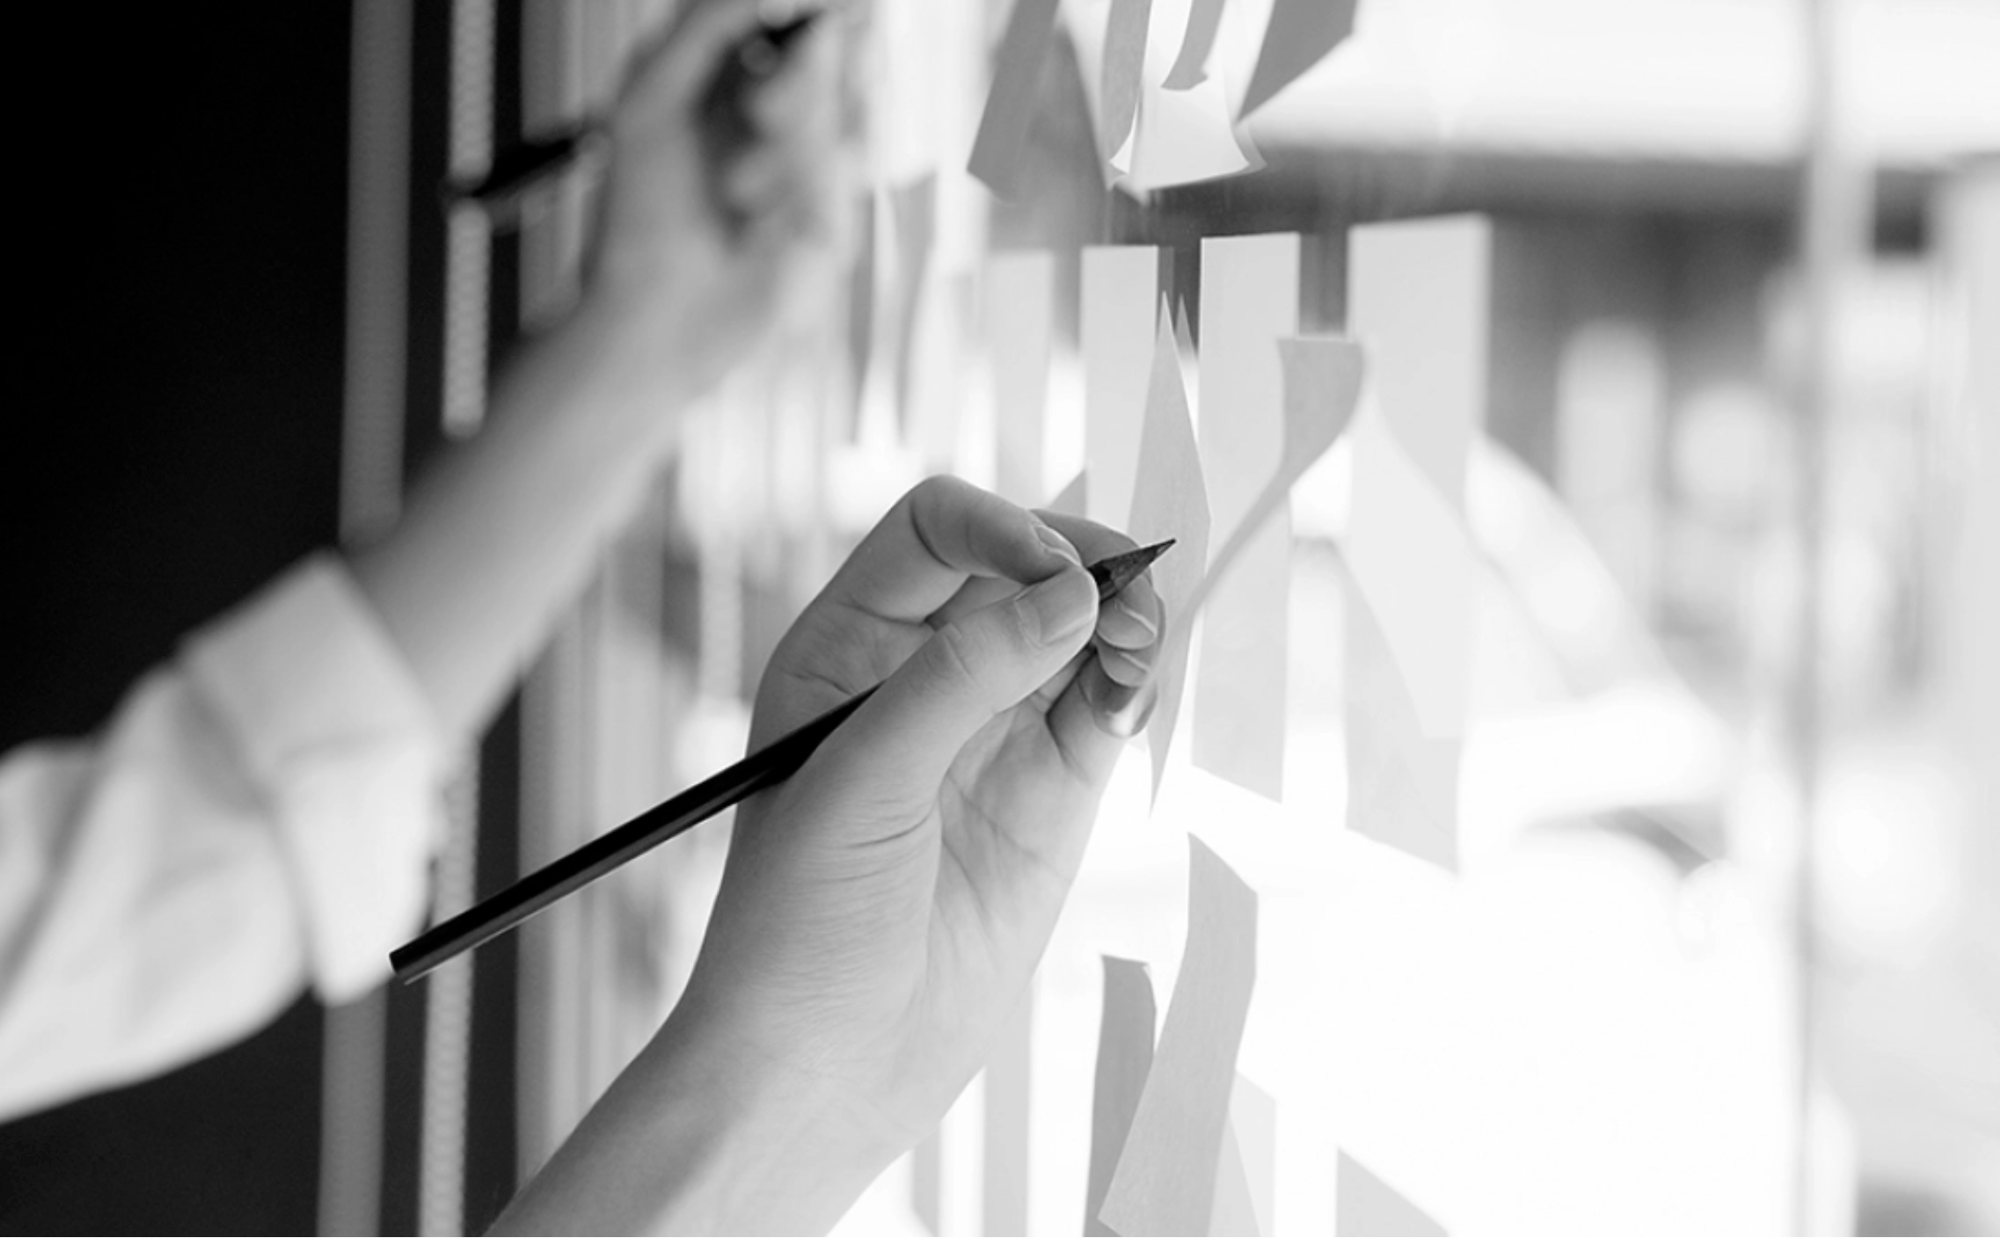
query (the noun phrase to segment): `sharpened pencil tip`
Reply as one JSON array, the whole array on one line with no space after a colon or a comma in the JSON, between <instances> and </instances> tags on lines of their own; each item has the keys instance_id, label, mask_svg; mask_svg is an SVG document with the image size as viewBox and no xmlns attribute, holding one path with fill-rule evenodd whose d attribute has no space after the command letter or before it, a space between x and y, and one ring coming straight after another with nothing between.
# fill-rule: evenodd
<instances>
[{"instance_id":1,"label":"sharpened pencil tip","mask_svg":"<svg viewBox=\"0 0 2000 1238\"><path fill-rule=\"evenodd\" d=\"M1100 600L1108 599L1141 574L1162 554L1175 543L1172 538L1162 542L1105 558L1092 565L1089 570L1098 583Z\"/></svg>"}]
</instances>

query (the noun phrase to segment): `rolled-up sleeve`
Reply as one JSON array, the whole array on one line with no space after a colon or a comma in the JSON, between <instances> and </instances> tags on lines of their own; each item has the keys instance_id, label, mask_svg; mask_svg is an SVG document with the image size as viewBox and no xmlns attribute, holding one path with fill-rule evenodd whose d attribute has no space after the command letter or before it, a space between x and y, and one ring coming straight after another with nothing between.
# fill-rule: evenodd
<instances>
[{"instance_id":1,"label":"rolled-up sleeve","mask_svg":"<svg viewBox=\"0 0 2000 1238\"><path fill-rule=\"evenodd\" d=\"M148 674L131 689L106 727L93 739L27 744L0 759L0 1118L172 1068L246 1035L285 1007L307 981L328 1002L355 998L387 976L387 954L422 920L438 823L442 745L426 704L373 612L336 556L307 559L232 612L189 637L175 661Z\"/></svg>"}]
</instances>

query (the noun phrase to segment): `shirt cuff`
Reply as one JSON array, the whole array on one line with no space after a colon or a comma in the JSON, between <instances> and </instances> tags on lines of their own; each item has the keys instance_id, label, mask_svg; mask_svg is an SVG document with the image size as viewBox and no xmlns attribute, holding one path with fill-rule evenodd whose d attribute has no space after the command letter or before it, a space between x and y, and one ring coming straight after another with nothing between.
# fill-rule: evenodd
<instances>
[{"instance_id":1,"label":"shirt cuff","mask_svg":"<svg viewBox=\"0 0 2000 1238\"><path fill-rule=\"evenodd\" d=\"M419 927L427 905L429 862L442 835L441 786L443 745L433 716L402 657L337 555L323 552L304 560L231 612L190 636L181 657L197 690L212 704L252 780L271 806L287 870L302 908L314 988L330 1004L353 1000L388 977L387 954Z\"/></svg>"}]
</instances>

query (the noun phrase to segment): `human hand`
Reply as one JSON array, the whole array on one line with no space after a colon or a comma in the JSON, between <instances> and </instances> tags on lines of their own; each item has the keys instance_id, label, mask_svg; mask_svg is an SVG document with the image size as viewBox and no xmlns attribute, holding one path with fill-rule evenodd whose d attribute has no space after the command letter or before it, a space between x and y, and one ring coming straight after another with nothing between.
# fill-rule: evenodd
<instances>
[{"instance_id":1,"label":"human hand","mask_svg":"<svg viewBox=\"0 0 2000 1238\"><path fill-rule=\"evenodd\" d=\"M1163 621L1157 597L1143 576L1100 608L1093 579L1078 564L1133 548L1129 539L1080 519L1029 513L957 480L935 478L911 491L868 536L783 639L762 682L750 741L756 748L877 682L883 684L788 781L741 804L722 887L690 985L666 1024L507 1211L494 1232L810 1232L829 1228L882 1168L934 1125L987 1056L992 1035L1021 999L1077 871L1099 799L1124 739L1143 726L1152 699L1151 670Z\"/></svg>"},{"instance_id":2,"label":"human hand","mask_svg":"<svg viewBox=\"0 0 2000 1238\"><path fill-rule=\"evenodd\" d=\"M781 642L762 681L750 743L757 747L876 682L884 685L789 781L741 806L724 882L681 1016L726 1028L855 1125L849 1136L893 1156L931 1128L986 1058L993 1034L1022 997L1080 864L1099 799L1124 740L1139 729L1151 704L1150 671L1162 622L1157 596L1143 577L1099 608L1094 583L1078 564L1133 548L1128 538L1081 519L1030 513L964 483L940 477L915 488L868 536Z\"/></svg>"},{"instance_id":3,"label":"human hand","mask_svg":"<svg viewBox=\"0 0 2000 1238\"><path fill-rule=\"evenodd\" d=\"M759 26L759 0L684 0L673 22L635 54L609 124L612 154L586 274L587 295L638 321L655 347L669 351L687 386L701 388L748 352L817 253L829 262L840 233L846 196L839 188L845 156L836 97L838 58L833 22L824 17L800 36L767 78L748 77L739 115L713 106L712 86Z\"/></svg>"}]
</instances>

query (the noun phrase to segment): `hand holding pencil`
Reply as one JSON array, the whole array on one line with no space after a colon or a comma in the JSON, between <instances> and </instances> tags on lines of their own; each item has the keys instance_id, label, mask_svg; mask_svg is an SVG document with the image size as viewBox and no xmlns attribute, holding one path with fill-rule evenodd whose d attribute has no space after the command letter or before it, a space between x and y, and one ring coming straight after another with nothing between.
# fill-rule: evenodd
<instances>
[{"instance_id":1,"label":"hand holding pencil","mask_svg":"<svg viewBox=\"0 0 2000 1238\"><path fill-rule=\"evenodd\" d=\"M675 362L704 380L747 356L754 344L839 266L838 243L848 228L844 176L852 154L841 120L837 21L816 18L818 5L801 5L793 18L774 27L765 23L766 0L684 0L660 33L637 52L603 131L611 153L586 268L586 292L624 312L645 315L661 341L672 341Z\"/></svg>"},{"instance_id":2,"label":"hand holding pencil","mask_svg":"<svg viewBox=\"0 0 2000 1238\"><path fill-rule=\"evenodd\" d=\"M992 1036L1021 1000L1080 864L1096 809L1120 749L1151 709L1151 664L1165 620L1143 576L1103 603L1083 563L1133 549L1129 539L1083 520L1028 512L959 481L937 478L914 489L873 530L782 640L760 688L750 743L753 751L879 681L881 686L788 781L742 804L722 887L689 990L664 1027L501 1226L533 1229L540 1217L593 1215L598 1227L812 1232L831 1226L862 1186L934 1124L986 1058Z\"/></svg>"}]
</instances>

